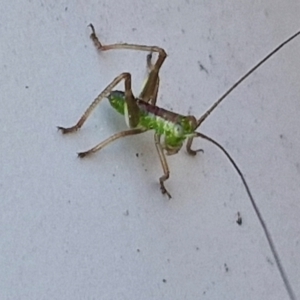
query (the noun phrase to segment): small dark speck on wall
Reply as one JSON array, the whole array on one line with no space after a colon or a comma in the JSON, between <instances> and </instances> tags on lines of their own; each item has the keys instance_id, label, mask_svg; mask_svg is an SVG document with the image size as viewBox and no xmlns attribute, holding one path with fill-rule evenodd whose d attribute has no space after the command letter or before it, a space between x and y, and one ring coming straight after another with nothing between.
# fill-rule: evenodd
<instances>
[{"instance_id":1,"label":"small dark speck on wall","mask_svg":"<svg viewBox=\"0 0 300 300\"><path fill-rule=\"evenodd\" d=\"M207 75L208 74L210 73L208 71L200 61L198 61L198 66L199 64L200 71L204 71Z\"/></svg>"},{"instance_id":2,"label":"small dark speck on wall","mask_svg":"<svg viewBox=\"0 0 300 300\"><path fill-rule=\"evenodd\" d=\"M240 212L237 213L237 218L236 223L241 226L242 224L242 218Z\"/></svg>"},{"instance_id":3,"label":"small dark speck on wall","mask_svg":"<svg viewBox=\"0 0 300 300\"><path fill-rule=\"evenodd\" d=\"M228 273L229 269L226 263L224 265L226 273L227 271Z\"/></svg>"}]
</instances>

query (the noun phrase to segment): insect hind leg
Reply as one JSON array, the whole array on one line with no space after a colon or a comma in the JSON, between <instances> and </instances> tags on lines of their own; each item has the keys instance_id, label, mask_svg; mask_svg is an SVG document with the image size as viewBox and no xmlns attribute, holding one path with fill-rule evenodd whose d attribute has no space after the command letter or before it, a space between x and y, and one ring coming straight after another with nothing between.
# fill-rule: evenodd
<instances>
[{"instance_id":1,"label":"insect hind leg","mask_svg":"<svg viewBox=\"0 0 300 300\"><path fill-rule=\"evenodd\" d=\"M146 83L142 91L139 96L139 98L147 102L151 101L155 92L157 88L159 79L158 77L159 71L167 55L164 49L160 47L154 46L141 45L137 44L119 43L106 45L102 44L97 36L93 25L91 23L90 25L92 32L90 36L94 44L98 50L102 51L106 51L115 49L119 49L145 51L152 53L158 53L158 57L156 61L153 65L151 63L151 69Z\"/></svg>"}]
</instances>

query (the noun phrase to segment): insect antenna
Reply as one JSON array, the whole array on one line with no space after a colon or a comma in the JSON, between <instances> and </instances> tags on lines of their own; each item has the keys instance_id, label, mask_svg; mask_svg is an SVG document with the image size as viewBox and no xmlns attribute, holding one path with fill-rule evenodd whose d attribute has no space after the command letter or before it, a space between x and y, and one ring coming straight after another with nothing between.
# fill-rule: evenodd
<instances>
[{"instance_id":1,"label":"insect antenna","mask_svg":"<svg viewBox=\"0 0 300 300\"><path fill-rule=\"evenodd\" d=\"M258 218L268 242L276 264L288 294L291 300L296 300L296 299L290 284L284 269L282 265L277 251L269 231L264 220L256 203L252 195L249 187L247 183L243 174L233 159L227 151L217 142L213 139L201 133L197 132L197 136L207 140L216 146L224 153L231 163L239 175L242 181L247 193L249 197L254 210Z\"/></svg>"},{"instance_id":2,"label":"insect antenna","mask_svg":"<svg viewBox=\"0 0 300 300\"><path fill-rule=\"evenodd\" d=\"M263 64L284 46L295 38L300 34L300 31L299 31L293 35L286 40L278 46L272 51L264 58L252 68L243 76L229 89L205 112L205 114L200 117L197 122L197 128L196 126L197 129L200 125L211 113L231 92L240 84L250 75Z\"/></svg>"}]
</instances>

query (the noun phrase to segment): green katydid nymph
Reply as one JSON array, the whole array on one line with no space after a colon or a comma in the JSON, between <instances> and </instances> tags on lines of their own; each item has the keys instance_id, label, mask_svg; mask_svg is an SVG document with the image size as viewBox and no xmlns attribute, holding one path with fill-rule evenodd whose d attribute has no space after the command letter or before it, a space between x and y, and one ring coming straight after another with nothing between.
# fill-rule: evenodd
<instances>
[{"instance_id":1,"label":"green katydid nymph","mask_svg":"<svg viewBox=\"0 0 300 300\"><path fill-rule=\"evenodd\" d=\"M196 131L202 123L221 102L241 83L280 49L289 42L299 35L300 31L295 34L283 42L258 63L243 76L198 119L191 115L186 116L172 112L156 106L157 97L159 88L159 72L162 65L167 56L166 52L161 47L122 43L103 45L98 38L92 23L90 25L92 32L90 37L99 51L104 51L116 49L122 49L144 51L148 52L147 59L148 76L144 86L138 97L134 97L131 86L131 73L123 73L116 77L96 98L80 118L76 125L68 128L58 127L61 132L65 134L74 132L80 129L92 112L102 99L107 98L114 109L119 113L125 116L126 123L129 129L120 132L113 135L87 151L78 153L78 156L82 158L93 153L100 150L112 142L122 137L140 134L150 130L154 130L154 138L155 144L163 170L163 174L159 179L161 192L171 198L171 196L165 186L165 182L168 180L170 173L166 158L166 155L174 155L181 149L185 141L188 154L193 155L202 150L194 150L191 148L193 139L199 137L208 140L219 148L228 158L239 175L241 179L255 211L262 226L279 271L290 299L295 299L293 292L283 268L269 232L242 173L232 158L224 148L217 142L211 138L197 131ZM120 91L112 90L122 81L124 81L125 91ZM158 53L156 61L152 64L152 53Z\"/></svg>"}]
</instances>

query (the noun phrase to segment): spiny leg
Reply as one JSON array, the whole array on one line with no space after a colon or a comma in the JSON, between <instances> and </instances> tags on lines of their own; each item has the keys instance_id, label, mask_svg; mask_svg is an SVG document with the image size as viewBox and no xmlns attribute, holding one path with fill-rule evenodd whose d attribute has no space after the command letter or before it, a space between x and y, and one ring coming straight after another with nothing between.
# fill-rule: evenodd
<instances>
[{"instance_id":1,"label":"spiny leg","mask_svg":"<svg viewBox=\"0 0 300 300\"><path fill-rule=\"evenodd\" d=\"M167 194L170 200L172 198L170 194L167 190L164 185L164 183L169 177L169 173L170 175L169 169L166 158L164 154L163 149L160 142L160 136L157 134L154 135L156 150L157 148L157 152L159 155L160 161L163 169L164 175L159 178L160 183L160 187L162 194Z\"/></svg>"},{"instance_id":2,"label":"spiny leg","mask_svg":"<svg viewBox=\"0 0 300 300\"><path fill-rule=\"evenodd\" d=\"M138 108L134 98L132 94L131 87L131 75L128 73L122 73L113 80L98 96L92 103L84 113L79 120L74 126L67 128L62 127L58 126L57 128L62 131L62 134L71 133L80 129L92 112L100 102L104 98L108 96L113 88L122 80L125 79L125 99L128 105L129 114L130 122L133 118L132 124L134 128L138 122Z\"/></svg>"},{"instance_id":3,"label":"spiny leg","mask_svg":"<svg viewBox=\"0 0 300 300\"><path fill-rule=\"evenodd\" d=\"M149 101L154 93L155 87L157 86L158 76L159 71L167 55L164 49L156 46L150 46L133 44L123 43L119 43L107 45L103 45L100 41L96 34L94 27L91 23L90 25L92 32L90 36L95 45L100 51L104 51L116 49L122 49L133 50L146 51L151 53L154 52L158 53L158 57L149 74L148 79L139 97L143 100L147 102Z\"/></svg>"},{"instance_id":4,"label":"spiny leg","mask_svg":"<svg viewBox=\"0 0 300 300\"><path fill-rule=\"evenodd\" d=\"M125 131L120 132L115 134L98 144L94 147L87 151L83 152L79 152L78 155L81 158L96 152L100 150L112 142L120 138L128 136L142 133L146 131L146 130L139 128L135 128L133 129L129 129Z\"/></svg>"}]
</instances>

